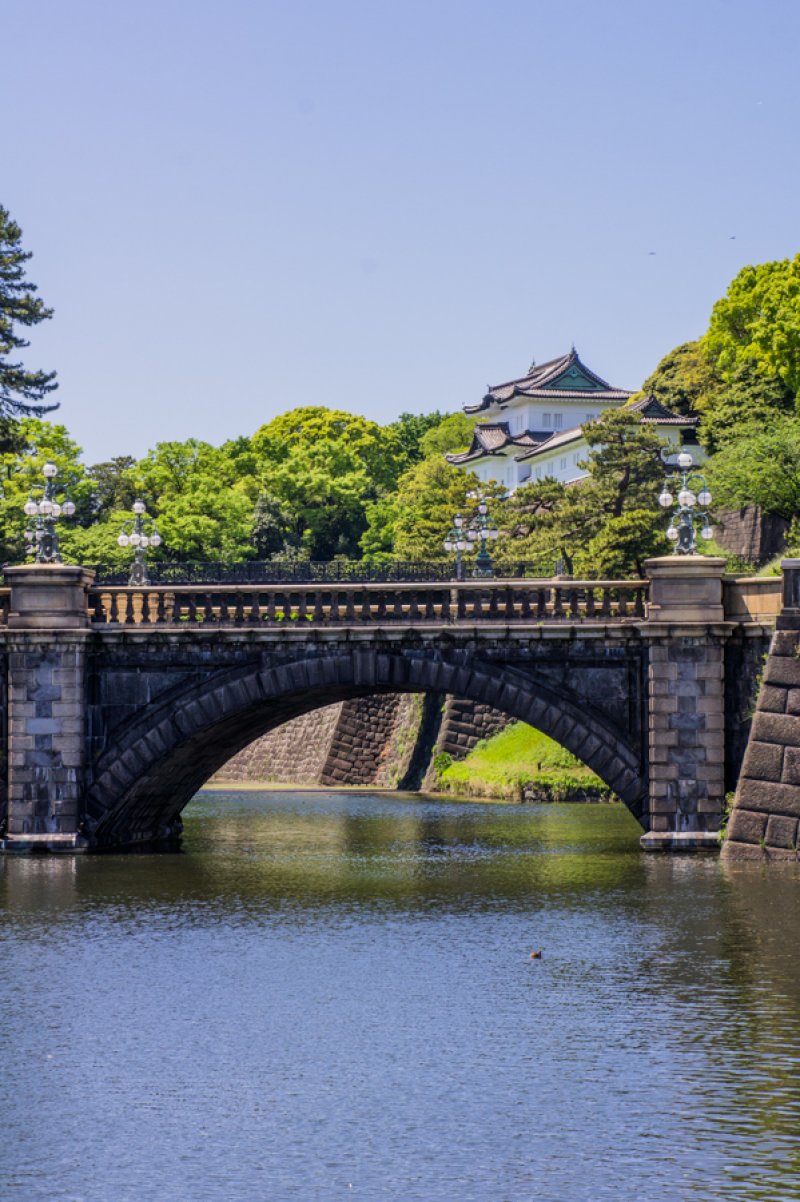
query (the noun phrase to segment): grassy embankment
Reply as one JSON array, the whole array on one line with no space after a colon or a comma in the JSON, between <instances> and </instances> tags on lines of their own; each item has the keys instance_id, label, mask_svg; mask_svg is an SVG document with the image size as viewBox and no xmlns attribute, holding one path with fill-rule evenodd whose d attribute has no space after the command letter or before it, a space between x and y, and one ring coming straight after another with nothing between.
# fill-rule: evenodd
<instances>
[{"instance_id":1,"label":"grassy embankment","mask_svg":"<svg viewBox=\"0 0 800 1202\"><path fill-rule=\"evenodd\" d=\"M524 723L515 722L493 737L478 744L465 760L454 763L446 753L436 758L437 790L462 797L496 799L518 802L611 801L612 794L599 778L580 761L553 741Z\"/></svg>"}]
</instances>

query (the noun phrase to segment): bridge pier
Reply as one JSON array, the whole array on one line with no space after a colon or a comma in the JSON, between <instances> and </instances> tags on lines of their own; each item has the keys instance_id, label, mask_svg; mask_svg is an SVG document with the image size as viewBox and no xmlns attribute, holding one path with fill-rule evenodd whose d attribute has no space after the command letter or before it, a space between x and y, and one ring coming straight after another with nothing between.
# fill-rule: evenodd
<instances>
[{"instance_id":1,"label":"bridge pier","mask_svg":"<svg viewBox=\"0 0 800 1202\"><path fill-rule=\"evenodd\" d=\"M8 678L7 769L7 818L2 850L15 853L77 851L85 848L87 842L81 833L84 780L86 645L90 632L85 592L94 574L80 567L61 565L39 565L6 568L6 580L12 585L6 649Z\"/></svg>"},{"instance_id":2,"label":"bridge pier","mask_svg":"<svg viewBox=\"0 0 800 1202\"><path fill-rule=\"evenodd\" d=\"M724 647L729 628L725 626L722 585L725 560L715 557L672 556L646 561L650 590L647 629L650 642L648 688L649 829L639 840L644 850L690 851L719 849L719 831L725 804L725 747Z\"/></svg>"}]
</instances>

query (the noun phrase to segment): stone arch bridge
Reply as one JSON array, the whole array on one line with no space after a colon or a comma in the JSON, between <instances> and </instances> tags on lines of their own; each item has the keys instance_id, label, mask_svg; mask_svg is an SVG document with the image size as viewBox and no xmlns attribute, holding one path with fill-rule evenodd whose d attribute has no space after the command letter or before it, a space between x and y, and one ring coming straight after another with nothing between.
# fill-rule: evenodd
<instances>
[{"instance_id":1,"label":"stone arch bridge","mask_svg":"<svg viewBox=\"0 0 800 1202\"><path fill-rule=\"evenodd\" d=\"M743 716L771 634L777 583L723 582L721 559L669 557L650 561L645 581L497 580L435 584L97 588L86 569L56 565L7 568L0 633L0 686L5 714L1 790L4 850L53 852L130 845L177 834L182 809L208 778L246 744L286 721L334 701L385 693L438 691L489 705L550 735L593 769L627 805L643 828L646 847L717 845L724 798L741 760Z\"/></svg>"}]
</instances>

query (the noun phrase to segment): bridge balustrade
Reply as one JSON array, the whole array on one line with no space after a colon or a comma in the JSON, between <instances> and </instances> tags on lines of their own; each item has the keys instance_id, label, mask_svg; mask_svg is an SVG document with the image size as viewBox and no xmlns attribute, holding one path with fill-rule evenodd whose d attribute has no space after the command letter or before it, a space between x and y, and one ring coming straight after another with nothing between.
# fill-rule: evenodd
<instances>
[{"instance_id":1,"label":"bridge balustrade","mask_svg":"<svg viewBox=\"0 0 800 1202\"><path fill-rule=\"evenodd\" d=\"M387 587L378 585L238 586L204 587L185 586L137 588L105 587L89 589L89 607L93 626L268 626L279 628L403 623L408 624L579 622L613 622L644 619L648 581L575 581L532 580L495 582L450 582L442 585L398 584Z\"/></svg>"}]
</instances>

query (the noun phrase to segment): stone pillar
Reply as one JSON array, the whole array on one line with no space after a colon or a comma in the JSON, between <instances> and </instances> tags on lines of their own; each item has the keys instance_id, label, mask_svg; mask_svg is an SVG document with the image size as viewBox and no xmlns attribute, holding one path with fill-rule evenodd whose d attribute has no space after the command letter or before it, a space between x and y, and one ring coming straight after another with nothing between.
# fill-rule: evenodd
<instances>
[{"instance_id":1,"label":"stone pillar","mask_svg":"<svg viewBox=\"0 0 800 1202\"><path fill-rule=\"evenodd\" d=\"M640 841L645 850L685 850L719 849L719 828L724 810L724 640L726 633L722 595L722 578L725 562L722 558L697 556L670 556L647 561L646 568L650 583L648 620L642 630L649 643L648 692L649 726L649 830Z\"/></svg>"},{"instance_id":2,"label":"stone pillar","mask_svg":"<svg viewBox=\"0 0 800 1202\"><path fill-rule=\"evenodd\" d=\"M87 843L80 832L85 744L85 700L86 652L90 621L85 594L94 574L82 568L64 565L38 565L7 568L4 575L11 588L8 645L8 819L1 850L20 853L82 850Z\"/></svg>"}]
</instances>

